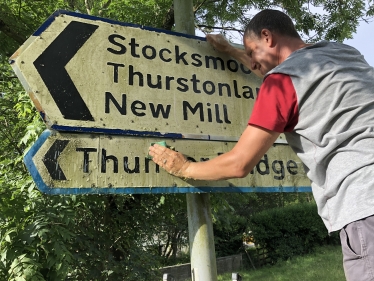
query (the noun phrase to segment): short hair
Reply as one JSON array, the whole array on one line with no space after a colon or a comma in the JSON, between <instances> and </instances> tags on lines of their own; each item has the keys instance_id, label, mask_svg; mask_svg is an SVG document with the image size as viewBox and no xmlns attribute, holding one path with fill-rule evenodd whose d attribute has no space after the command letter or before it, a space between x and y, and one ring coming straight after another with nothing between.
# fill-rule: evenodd
<instances>
[{"instance_id":1,"label":"short hair","mask_svg":"<svg viewBox=\"0 0 374 281\"><path fill-rule=\"evenodd\" d=\"M294 38L300 39L300 36L297 31L290 17L284 13L277 10L265 9L254 16L250 21L246 27L245 32L245 36L249 36L254 33L257 37L257 38L261 37L261 32L263 29L267 29L272 32L276 33L280 35L287 36Z\"/></svg>"}]
</instances>

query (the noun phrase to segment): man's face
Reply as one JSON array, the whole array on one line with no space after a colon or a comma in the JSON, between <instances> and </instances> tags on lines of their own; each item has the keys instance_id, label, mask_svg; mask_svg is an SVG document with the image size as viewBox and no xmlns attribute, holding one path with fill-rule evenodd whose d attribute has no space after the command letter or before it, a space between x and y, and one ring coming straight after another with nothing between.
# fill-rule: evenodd
<instances>
[{"instance_id":1,"label":"man's face","mask_svg":"<svg viewBox=\"0 0 374 281\"><path fill-rule=\"evenodd\" d=\"M246 35L244 38L244 45L246 53L250 57L251 61L251 70L261 74L263 76L272 69L278 65L278 55L276 51L277 48L274 45L273 37L269 30L264 30L260 38L253 34L251 35Z\"/></svg>"}]
</instances>

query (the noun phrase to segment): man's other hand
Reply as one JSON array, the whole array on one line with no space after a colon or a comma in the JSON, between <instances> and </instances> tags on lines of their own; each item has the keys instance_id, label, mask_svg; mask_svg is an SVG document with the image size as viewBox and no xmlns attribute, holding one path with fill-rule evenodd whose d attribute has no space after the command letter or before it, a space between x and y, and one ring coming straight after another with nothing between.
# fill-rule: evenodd
<instances>
[{"instance_id":1,"label":"man's other hand","mask_svg":"<svg viewBox=\"0 0 374 281\"><path fill-rule=\"evenodd\" d=\"M230 49L233 48L223 35L219 34L207 34L206 37L207 40L217 51L225 53L229 53Z\"/></svg>"}]
</instances>

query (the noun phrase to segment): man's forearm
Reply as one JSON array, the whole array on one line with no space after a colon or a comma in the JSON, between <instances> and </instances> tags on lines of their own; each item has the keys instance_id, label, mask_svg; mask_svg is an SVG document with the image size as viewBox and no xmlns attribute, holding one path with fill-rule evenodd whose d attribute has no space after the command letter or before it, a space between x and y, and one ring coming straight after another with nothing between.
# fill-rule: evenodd
<instances>
[{"instance_id":1,"label":"man's forearm","mask_svg":"<svg viewBox=\"0 0 374 281\"><path fill-rule=\"evenodd\" d=\"M183 172L183 177L192 179L201 180L221 180L233 178L240 178L244 177L252 170L256 163L245 163L239 155L235 155L235 151L230 151L215 158L207 161L201 162L190 162L186 169Z\"/></svg>"}]
</instances>

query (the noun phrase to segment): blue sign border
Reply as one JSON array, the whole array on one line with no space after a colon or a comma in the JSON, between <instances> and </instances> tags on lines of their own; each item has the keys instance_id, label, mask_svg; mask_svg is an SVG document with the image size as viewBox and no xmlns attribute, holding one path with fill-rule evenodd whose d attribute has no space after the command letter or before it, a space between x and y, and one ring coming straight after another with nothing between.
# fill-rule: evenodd
<instances>
[{"instance_id":1,"label":"blue sign border","mask_svg":"<svg viewBox=\"0 0 374 281\"><path fill-rule=\"evenodd\" d=\"M67 188L56 188L48 186L43 180L33 161L33 157L51 134L51 130L45 130L27 153L24 158L24 162L39 190L44 193L51 195L88 194L154 194L177 193L248 193L255 192L264 193L287 192L311 192L311 186L303 186L299 187L291 186L263 187L154 187L150 188L138 187L131 187L111 188L107 187L99 188L79 188L75 187ZM114 129L102 129L86 127L75 127L56 125L52 125L51 129L68 132L97 133L120 135L126 135L148 137L160 137L180 139L195 139L218 140L217 136L203 135L185 135L178 133L167 133ZM57 10L34 32L33 36L40 36L59 15L69 15L75 17L114 24L124 26L128 26L145 30L159 32L176 36L184 37L203 41L207 38L165 30L135 24L125 23L117 21L64 10ZM43 112L41 114L44 120Z\"/></svg>"},{"instance_id":2,"label":"blue sign border","mask_svg":"<svg viewBox=\"0 0 374 281\"><path fill-rule=\"evenodd\" d=\"M51 195L86 194L155 194L178 193L250 193L254 192L263 193L277 193L284 192L288 193L293 192L312 192L311 187L307 186L296 187L292 186L257 187L157 187L147 188L141 187L129 187L111 188L107 187L99 188L79 188L75 187L67 188L56 188L48 186L43 180L33 161L34 156L51 134L51 130L45 130L24 157L24 162L39 190L44 193Z\"/></svg>"},{"instance_id":3,"label":"blue sign border","mask_svg":"<svg viewBox=\"0 0 374 281\"><path fill-rule=\"evenodd\" d=\"M33 34L33 36L40 36L51 24L55 19L57 17L61 15L67 15L80 18L85 19L104 22L123 26L127 26L131 27L138 28L145 30L159 32L177 36L195 39L203 41L207 41L205 37L201 37L167 30L156 28L146 26L137 24L127 23L122 22L106 18L103 18L75 12L59 9L54 12Z\"/></svg>"}]
</instances>

